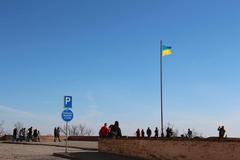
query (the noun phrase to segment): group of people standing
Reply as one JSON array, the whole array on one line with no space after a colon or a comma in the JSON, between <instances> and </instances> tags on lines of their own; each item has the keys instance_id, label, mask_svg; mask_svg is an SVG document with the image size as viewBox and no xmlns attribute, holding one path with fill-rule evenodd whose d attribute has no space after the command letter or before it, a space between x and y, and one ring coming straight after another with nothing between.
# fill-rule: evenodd
<instances>
[{"instance_id":1,"label":"group of people standing","mask_svg":"<svg viewBox=\"0 0 240 160\"><path fill-rule=\"evenodd\" d=\"M112 123L108 128L107 123L104 123L104 127L103 125L99 131L99 137L102 138L121 138L122 136L121 130L119 126L119 122L117 121L115 121L114 126Z\"/></svg>"},{"instance_id":2,"label":"group of people standing","mask_svg":"<svg viewBox=\"0 0 240 160\"><path fill-rule=\"evenodd\" d=\"M142 137L143 138L145 137L145 133L143 129L140 131L140 129L137 129L136 133L136 137L138 138ZM168 127L167 126L166 133L166 138L169 138L173 136L173 132L172 128ZM152 131L149 126L146 131L147 136L149 139L152 135ZM157 138L158 136L159 138L159 131L157 127L156 127L154 131L154 133L155 133L153 137ZM188 131L188 132L186 136L189 138L192 138L192 132L189 128ZM162 136L161 134L161 137L164 137L164 135Z\"/></svg>"},{"instance_id":3,"label":"group of people standing","mask_svg":"<svg viewBox=\"0 0 240 160\"><path fill-rule=\"evenodd\" d=\"M138 128L136 132L136 137L138 138L142 137L143 139L145 137L145 133L143 128L140 133L140 129ZM152 131L149 126L146 131L146 134L149 139L152 135ZM159 131L157 127L156 126L154 133L155 133L154 136L155 137L159 137Z\"/></svg>"},{"instance_id":4,"label":"group of people standing","mask_svg":"<svg viewBox=\"0 0 240 160\"><path fill-rule=\"evenodd\" d=\"M33 127L30 127L27 131L26 128L22 128L18 130L16 127L13 130L13 139L11 140L16 141L27 141L27 142L31 141L36 142L40 142L40 131L36 129L33 130Z\"/></svg>"}]
</instances>

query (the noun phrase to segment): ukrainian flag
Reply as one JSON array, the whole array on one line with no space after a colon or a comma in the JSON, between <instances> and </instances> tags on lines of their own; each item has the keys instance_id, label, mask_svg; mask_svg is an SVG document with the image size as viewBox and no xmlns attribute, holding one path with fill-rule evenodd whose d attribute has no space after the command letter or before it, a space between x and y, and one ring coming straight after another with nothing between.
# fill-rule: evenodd
<instances>
[{"instance_id":1,"label":"ukrainian flag","mask_svg":"<svg viewBox=\"0 0 240 160\"><path fill-rule=\"evenodd\" d=\"M162 56L164 56L172 54L171 48L173 47L163 45L162 48L163 46L162 51Z\"/></svg>"}]
</instances>

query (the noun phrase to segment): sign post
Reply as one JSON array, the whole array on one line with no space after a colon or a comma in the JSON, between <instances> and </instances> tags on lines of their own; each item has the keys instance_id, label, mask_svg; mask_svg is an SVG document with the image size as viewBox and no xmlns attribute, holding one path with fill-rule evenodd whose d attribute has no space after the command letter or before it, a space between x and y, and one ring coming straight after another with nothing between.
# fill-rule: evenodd
<instances>
[{"instance_id":1,"label":"sign post","mask_svg":"<svg viewBox=\"0 0 240 160\"><path fill-rule=\"evenodd\" d=\"M69 152L68 151L68 122L66 122L66 134L65 147L65 153Z\"/></svg>"},{"instance_id":2,"label":"sign post","mask_svg":"<svg viewBox=\"0 0 240 160\"><path fill-rule=\"evenodd\" d=\"M62 118L66 123L66 132L65 136L66 134L65 147L65 153L69 152L68 151L68 141L67 143L68 139L68 122L72 120L73 118L73 113L70 109L72 108L72 96L64 96L64 108L65 108L67 109L63 110L62 114Z\"/></svg>"}]
</instances>

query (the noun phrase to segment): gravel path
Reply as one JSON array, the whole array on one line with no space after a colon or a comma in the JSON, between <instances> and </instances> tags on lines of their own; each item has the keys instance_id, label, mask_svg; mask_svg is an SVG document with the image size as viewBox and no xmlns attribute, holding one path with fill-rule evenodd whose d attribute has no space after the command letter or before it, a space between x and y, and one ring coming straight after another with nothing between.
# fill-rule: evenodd
<instances>
[{"instance_id":1,"label":"gravel path","mask_svg":"<svg viewBox=\"0 0 240 160\"><path fill-rule=\"evenodd\" d=\"M49 146L31 145L14 144L10 144L0 143L0 160L68 160L66 159L60 158L52 156L53 153L56 152L64 152L66 148L60 147ZM69 148L69 152L80 152L83 150L77 149L73 149Z\"/></svg>"}]
</instances>

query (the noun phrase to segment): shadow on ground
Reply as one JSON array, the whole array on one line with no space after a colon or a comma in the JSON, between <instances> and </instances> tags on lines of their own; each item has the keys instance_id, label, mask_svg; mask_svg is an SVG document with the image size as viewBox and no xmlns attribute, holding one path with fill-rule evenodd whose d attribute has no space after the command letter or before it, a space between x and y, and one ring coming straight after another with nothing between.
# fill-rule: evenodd
<instances>
[{"instance_id":1,"label":"shadow on ground","mask_svg":"<svg viewBox=\"0 0 240 160\"><path fill-rule=\"evenodd\" d=\"M122 156L108 153L92 152L79 152L75 153L54 153L53 155L58 157L65 158L72 160L143 160L143 159L131 157Z\"/></svg>"}]
</instances>

